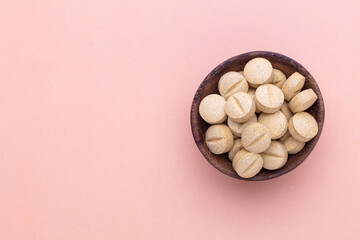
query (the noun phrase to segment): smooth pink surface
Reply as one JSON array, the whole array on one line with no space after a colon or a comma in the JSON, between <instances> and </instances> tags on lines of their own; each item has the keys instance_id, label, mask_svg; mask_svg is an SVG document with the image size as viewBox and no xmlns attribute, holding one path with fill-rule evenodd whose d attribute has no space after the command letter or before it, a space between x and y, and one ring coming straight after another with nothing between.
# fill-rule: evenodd
<instances>
[{"instance_id":1,"label":"smooth pink surface","mask_svg":"<svg viewBox=\"0 0 360 240\"><path fill-rule=\"evenodd\" d=\"M25 1L5 0L0 4L0 158L0 239L215 239L358 239L360 235L360 127L359 120L360 19L358 1L225 1L145 1L91 0ZM305 66L317 80L324 97L326 109L326 119L322 136L309 159L291 173L267 182L242 182L223 175L207 163L196 147L190 131L190 106L197 87L207 74L222 61L235 55L254 50L266 50L278 52L293 58Z\"/></svg>"}]
</instances>

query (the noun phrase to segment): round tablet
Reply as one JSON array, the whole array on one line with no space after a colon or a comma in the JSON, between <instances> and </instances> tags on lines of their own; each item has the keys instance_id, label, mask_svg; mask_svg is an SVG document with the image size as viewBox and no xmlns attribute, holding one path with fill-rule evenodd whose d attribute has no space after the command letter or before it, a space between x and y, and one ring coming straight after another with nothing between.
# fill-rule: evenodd
<instances>
[{"instance_id":1,"label":"round tablet","mask_svg":"<svg viewBox=\"0 0 360 240\"><path fill-rule=\"evenodd\" d=\"M248 151L251 152L256 153L260 153L264 151L270 146L271 142L271 137L269 129L263 124L259 123L255 122L257 123L252 123L243 130L241 139L243 147Z\"/></svg>"},{"instance_id":2,"label":"round tablet","mask_svg":"<svg viewBox=\"0 0 360 240\"><path fill-rule=\"evenodd\" d=\"M255 93L256 89L251 88L248 90L248 94L251 96L255 103L255 101ZM256 107L255 112L259 114L261 113L261 112L257 106L256 103L255 105Z\"/></svg>"},{"instance_id":3,"label":"round tablet","mask_svg":"<svg viewBox=\"0 0 360 240\"><path fill-rule=\"evenodd\" d=\"M238 72L231 71L226 73L220 78L220 79L218 83L218 88L221 95L226 99L227 99L233 94L237 92L247 92L248 90L248 84L243 75Z\"/></svg>"},{"instance_id":4,"label":"round tablet","mask_svg":"<svg viewBox=\"0 0 360 240\"><path fill-rule=\"evenodd\" d=\"M237 152L239 152L241 149L242 148L241 139L236 139L234 142L233 146L229 152L228 155L229 159L232 161Z\"/></svg>"},{"instance_id":5,"label":"round tablet","mask_svg":"<svg viewBox=\"0 0 360 240\"><path fill-rule=\"evenodd\" d=\"M315 93L312 89L307 89L297 94L293 97L289 103L289 107L293 113L301 112L306 110L307 109L312 106L317 99L317 95Z\"/></svg>"},{"instance_id":6,"label":"round tablet","mask_svg":"<svg viewBox=\"0 0 360 240\"><path fill-rule=\"evenodd\" d=\"M306 112L299 112L301 113L297 113L290 119L288 128L291 135L295 140L302 142L306 142L310 140L314 137L315 137L318 132L318 125L314 117L308 113Z\"/></svg>"},{"instance_id":7,"label":"round tablet","mask_svg":"<svg viewBox=\"0 0 360 240\"><path fill-rule=\"evenodd\" d=\"M280 88L281 89L286 80L286 76L279 70L278 69L274 69L273 72L274 73L274 77L272 83L274 85Z\"/></svg>"},{"instance_id":8,"label":"round tablet","mask_svg":"<svg viewBox=\"0 0 360 240\"><path fill-rule=\"evenodd\" d=\"M295 154L301 151L305 145L305 143L303 142L298 141L294 139L294 138L290 136L289 138L284 141L285 148L286 148L289 154Z\"/></svg>"},{"instance_id":9,"label":"round tablet","mask_svg":"<svg viewBox=\"0 0 360 240\"><path fill-rule=\"evenodd\" d=\"M269 113L273 113L279 110L284 101L284 95L281 90L281 89L271 84L260 85L256 90L255 95L255 102L257 106L262 112Z\"/></svg>"},{"instance_id":10,"label":"round tablet","mask_svg":"<svg viewBox=\"0 0 360 240\"><path fill-rule=\"evenodd\" d=\"M220 124L218 125L214 125L209 127L206 132L205 137L205 139L207 146L212 153L217 154L221 154L230 151L233 145L234 139L233 140L233 135L229 128L225 125L224 124Z\"/></svg>"},{"instance_id":11,"label":"round tablet","mask_svg":"<svg viewBox=\"0 0 360 240\"><path fill-rule=\"evenodd\" d=\"M289 131L287 131L287 132L280 140L285 146L289 154L295 154L301 151L305 145L305 142L300 142L294 139L291 135Z\"/></svg>"},{"instance_id":12,"label":"round tablet","mask_svg":"<svg viewBox=\"0 0 360 240\"><path fill-rule=\"evenodd\" d=\"M261 113L259 117L258 122L263 124L267 126L270 132L272 140L273 139L277 139L281 137L286 133L288 125L288 121L287 121L285 116L281 111L277 111L277 112L271 114Z\"/></svg>"},{"instance_id":13,"label":"round tablet","mask_svg":"<svg viewBox=\"0 0 360 240\"><path fill-rule=\"evenodd\" d=\"M297 72L295 72L286 80L282 88L282 90L284 94L285 99L288 101L290 101L292 97L299 93L304 85L305 81L305 77L299 73Z\"/></svg>"},{"instance_id":14,"label":"round tablet","mask_svg":"<svg viewBox=\"0 0 360 240\"><path fill-rule=\"evenodd\" d=\"M281 106L280 110L284 115L286 118L288 122L290 119L293 115L293 114L290 109L289 110L288 104L285 100Z\"/></svg>"},{"instance_id":15,"label":"round tablet","mask_svg":"<svg viewBox=\"0 0 360 240\"><path fill-rule=\"evenodd\" d=\"M254 114L247 122L241 123L237 123L232 120L230 119L232 118L228 118L227 123L228 126L235 136L241 137L242 131L250 124L254 122L257 122L257 116Z\"/></svg>"},{"instance_id":16,"label":"round tablet","mask_svg":"<svg viewBox=\"0 0 360 240\"><path fill-rule=\"evenodd\" d=\"M254 58L247 63L244 68L244 74L245 78L249 83L252 87L257 87L262 84L270 83L272 81L273 77L273 68L271 64L267 59L263 58Z\"/></svg>"},{"instance_id":17,"label":"round tablet","mask_svg":"<svg viewBox=\"0 0 360 240\"><path fill-rule=\"evenodd\" d=\"M283 143L282 143L278 141L272 141L270 146L267 150L260 154L262 157L264 162L263 166L265 169L272 170L278 169L284 166L287 161L288 157L288 153Z\"/></svg>"},{"instance_id":18,"label":"round tablet","mask_svg":"<svg viewBox=\"0 0 360 240\"><path fill-rule=\"evenodd\" d=\"M258 173L259 173L263 165L263 161L262 157L258 154L248 152L244 150L240 150L234 157L233 162L233 167L237 174L241 177L245 178L249 178L254 176Z\"/></svg>"},{"instance_id":19,"label":"round tablet","mask_svg":"<svg viewBox=\"0 0 360 240\"><path fill-rule=\"evenodd\" d=\"M217 94L212 94L207 96L200 102L199 109L200 116L208 123L211 124L216 124L221 123L225 121L227 117L225 110L226 100L221 96Z\"/></svg>"},{"instance_id":20,"label":"round tablet","mask_svg":"<svg viewBox=\"0 0 360 240\"><path fill-rule=\"evenodd\" d=\"M245 122L251 118L255 113L255 104L251 97L246 93L242 92L241 92L233 94L231 97L230 96L226 103L225 110L226 114L235 122Z\"/></svg>"}]
</instances>

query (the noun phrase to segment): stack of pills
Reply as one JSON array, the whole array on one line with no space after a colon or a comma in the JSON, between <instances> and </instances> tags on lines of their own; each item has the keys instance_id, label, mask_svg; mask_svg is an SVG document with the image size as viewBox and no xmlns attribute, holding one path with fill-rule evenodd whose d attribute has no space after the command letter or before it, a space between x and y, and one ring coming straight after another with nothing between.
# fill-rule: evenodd
<instances>
[{"instance_id":1,"label":"stack of pills","mask_svg":"<svg viewBox=\"0 0 360 240\"><path fill-rule=\"evenodd\" d=\"M318 129L317 121L308 113L304 111L311 107L318 98L312 88L301 91L306 78L296 71L288 79L280 70L274 69L269 61L263 58L254 58L245 65L244 71L238 72L231 71L224 74L220 79L218 85L219 94L212 94L205 97L200 103L199 112L202 118L211 125L206 132L205 138L207 146L212 153L217 154L227 153L237 174L244 178L250 178L259 173L262 168L273 170L281 168L286 164L289 154L295 154L301 151L307 142L316 136Z\"/></svg>"}]
</instances>

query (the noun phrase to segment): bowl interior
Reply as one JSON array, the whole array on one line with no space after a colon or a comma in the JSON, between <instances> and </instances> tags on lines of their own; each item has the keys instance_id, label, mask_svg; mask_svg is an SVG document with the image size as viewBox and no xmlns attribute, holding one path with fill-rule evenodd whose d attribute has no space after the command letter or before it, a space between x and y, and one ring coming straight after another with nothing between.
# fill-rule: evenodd
<instances>
[{"instance_id":1,"label":"bowl interior","mask_svg":"<svg viewBox=\"0 0 360 240\"><path fill-rule=\"evenodd\" d=\"M309 72L305 68L295 61L283 55L274 52L259 51L242 54L227 60L214 69L205 79L201 84L194 97L191 110L191 125L194 139L199 149L206 159L216 168L223 173L235 178L252 181L266 180L280 176L292 170L302 163L314 148L320 136L323 127L325 111L323 99L319 88L316 82ZM304 148L298 153L293 155L289 155L287 163L281 168L277 170L271 170L262 169L259 174L251 178L245 179L237 175L232 166L232 162L228 158L227 154L216 155L210 152L205 143L205 132L210 125L205 122L199 115L199 105L202 99L208 95L214 93L218 93L218 81L223 74L229 71L242 71L246 63L254 57L262 57L267 59L272 63L273 67L283 72L287 78L296 71L306 77L305 83L303 89L313 88L319 99L306 111L312 115L317 120L319 127L318 133L313 139L306 143Z\"/></svg>"}]
</instances>

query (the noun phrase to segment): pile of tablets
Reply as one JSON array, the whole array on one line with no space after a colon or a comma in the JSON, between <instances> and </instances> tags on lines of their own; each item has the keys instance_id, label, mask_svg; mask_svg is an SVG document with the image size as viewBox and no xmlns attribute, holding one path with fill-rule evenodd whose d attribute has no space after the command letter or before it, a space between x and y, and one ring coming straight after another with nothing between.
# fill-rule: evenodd
<instances>
[{"instance_id":1,"label":"pile of tablets","mask_svg":"<svg viewBox=\"0 0 360 240\"><path fill-rule=\"evenodd\" d=\"M270 170L278 169L284 166L288 158L288 154L295 154L301 151L307 141L315 137L318 131L317 121L305 110L312 106L317 99L315 92L311 89L302 90L306 78L296 71L288 79L279 69L274 69L271 63L266 58L254 58L246 64L243 71L239 72L231 71L224 74L220 79L218 83L219 94L210 94L201 101L199 108L199 112L202 118L211 125L206 131L205 138L207 146L212 153L217 154L227 153L237 174L245 179L255 176L263 168Z\"/></svg>"}]
</instances>

